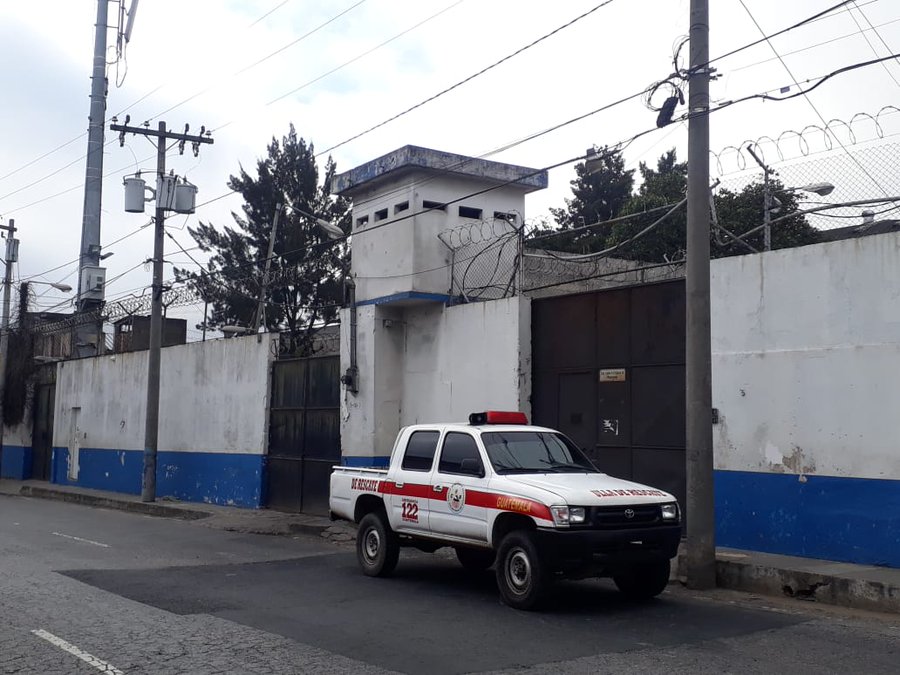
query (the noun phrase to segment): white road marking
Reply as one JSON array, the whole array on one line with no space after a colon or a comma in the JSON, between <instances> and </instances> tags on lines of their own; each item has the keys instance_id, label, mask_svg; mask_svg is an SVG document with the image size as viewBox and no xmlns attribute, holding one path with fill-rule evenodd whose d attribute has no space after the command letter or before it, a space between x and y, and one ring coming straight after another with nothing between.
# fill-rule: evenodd
<instances>
[{"instance_id":1,"label":"white road marking","mask_svg":"<svg viewBox=\"0 0 900 675\"><path fill-rule=\"evenodd\" d=\"M104 673L112 675L124 675L124 673L110 664L82 650L76 646L42 629L38 629L30 631L35 635L47 641L65 651L73 655Z\"/></svg>"},{"instance_id":2,"label":"white road marking","mask_svg":"<svg viewBox=\"0 0 900 675\"><path fill-rule=\"evenodd\" d=\"M110 545L99 542L79 537L56 532L52 532L53 535L69 539L102 547L109 548Z\"/></svg>"}]
</instances>

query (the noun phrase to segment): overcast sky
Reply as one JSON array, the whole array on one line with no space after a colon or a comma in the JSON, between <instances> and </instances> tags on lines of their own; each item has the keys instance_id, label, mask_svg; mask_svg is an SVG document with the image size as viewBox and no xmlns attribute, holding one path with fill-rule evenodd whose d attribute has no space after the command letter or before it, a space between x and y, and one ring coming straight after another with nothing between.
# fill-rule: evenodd
<instances>
[{"instance_id":1,"label":"overcast sky","mask_svg":"<svg viewBox=\"0 0 900 675\"><path fill-rule=\"evenodd\" d=\"M170 128L213 129L214 146L203 146L199 160L189 154L169 158L169 167L199 185L198 203L225 193L228 175L253 166L272 136L282 137L292 121L300 134L322 151L467 77L600 4L596 0L193 0L142 0L125 60L109 68L108 117L127 109L133 123L166 121ZM615 0L587 17L470 82L383 127L332 151L339 170L346 170L408 143L469 155L480 155L635 92L672 73L672 47L688 30L689 0ZM0 51L3 104L0 108L0 216L16 219L21 245L17 277L76 284L82 215L87 123L96 4L95 0L6 1L0 4ZM718 112L710 119L713 150L821 122L900 105L900 65L895 61L836 77L809 95L784 102L748 101ZM900 51L900 6L890 0L860 0L852 12L842 11L772 41L800 83L854 63ZM498 160L540 168L579 154L592 145L613 144L654 125L656 116L637 99L490 157ZM761 35L743 4L768 34L834 5L834 0L716 0L711 3L711 57L757 40ZM154 149L144 138L129 137L123 149L113 142L105 149L102 242L109 243L135 231L150 217L123 212L123 176L155 168ZM793 79L765 42L715 63L720 77L710 87L714 102L792 86ZM109 246L107 298L145 291L151 272L140 264L153 250L150 227ZM636 141L624 153L630 166L649 161L673 145L686 158L686 127L675 124ZM201 220L223 226L231 223L230 211L240 207L240 198L230 197L167 222L184 248L195 246L185 226ZM550 189L528 196L526 217L541 216L568 197L573 170L568 166L550 172ZM39 288L41 306L50 307L63 299L58 291ZM875 137L874 126L859 121L853 126L858 141ZM886 114L881 121L886 135L900 130L900 115ZM167 240L167 258L181 265L188 258ZM23 169L32 160L73 139L78 139ZM785 154L796 156L795 147L784 141ZM304 39L296 40L331 19L335 19ZM246 68L295 41L275 56ZM111 23L119 3L110 3Z\"/></svg>"}]
</instances>

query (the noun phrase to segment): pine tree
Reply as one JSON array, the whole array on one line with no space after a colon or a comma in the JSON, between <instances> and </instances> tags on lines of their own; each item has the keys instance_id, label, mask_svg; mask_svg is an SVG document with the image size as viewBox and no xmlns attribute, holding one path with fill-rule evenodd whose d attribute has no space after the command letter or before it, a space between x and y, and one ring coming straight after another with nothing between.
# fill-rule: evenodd
<instances>
[{"instance_id":1,"label":"pine tree","mask_svg":"<svg viewBox=\"0 0 900 675\"><path fill-rule=\"evenodd\" d=\"M334 321L343 295L342 283L349 266L349 250L346 242L332 243L316 227L314 216L338 225L345 233L349 233L351 220L347 200L330 196L329 187L337 167L329 156L321 182L312 144L297 136L292 124L288 134L279 141L274 137L267 149L267 156L257 161L256 178L241 168L239 175L230 177L228 187L242 195L244 200L241 214L233 213L234 225L220 229L207 222L188 230L202 250L211 254L207 272L178 269L175 277L191 283L211 305L210 325L254 325L257 303L275 210L278 203L286 205L280 216L266 297L265 326L286 333L290 352L302 353L310 346L312 326Z\"/></svg>"}]
</instances>

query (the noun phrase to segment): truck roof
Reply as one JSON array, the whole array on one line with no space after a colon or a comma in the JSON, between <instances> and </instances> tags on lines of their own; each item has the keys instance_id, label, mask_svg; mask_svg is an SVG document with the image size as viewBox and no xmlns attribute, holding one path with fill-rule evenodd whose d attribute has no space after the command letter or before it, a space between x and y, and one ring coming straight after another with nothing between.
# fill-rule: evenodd
<instances>
[{"instance_id":1,"label":"truck roof","mask_svg":"<svg viewBox=\"0 0 900 675\"><path fill-rule=\"evenodd\" d=\"M529 425L498 424L473 425L466 423L436 423L434 424L422 424L410 425L404 428L404 430L416 431L421 430L464 431L491 432L501 431L510 432L544 432L559 433L558 430L539 426Z\"/></svg>"}]
</instances>

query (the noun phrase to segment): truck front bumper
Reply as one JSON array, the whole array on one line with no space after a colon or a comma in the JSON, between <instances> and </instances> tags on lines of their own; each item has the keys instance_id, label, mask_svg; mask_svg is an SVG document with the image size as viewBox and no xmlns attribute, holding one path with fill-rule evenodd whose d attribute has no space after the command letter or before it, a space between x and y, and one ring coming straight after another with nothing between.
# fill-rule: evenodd
<instances>
[{"instance_id":1,"label":"truck front bumper","mask_svg":"<svg viewBox=\"0 0 900 675\"><path fill-rule=\"evenodd\" d=\"M586 529L539 528L537 532L540 548L551 567L570 573L581 568L583 575L613 574L616 569L629 565L670 559L676 556L681 537L681 524L629 529Z\"/></svg>"}]
</instances>

